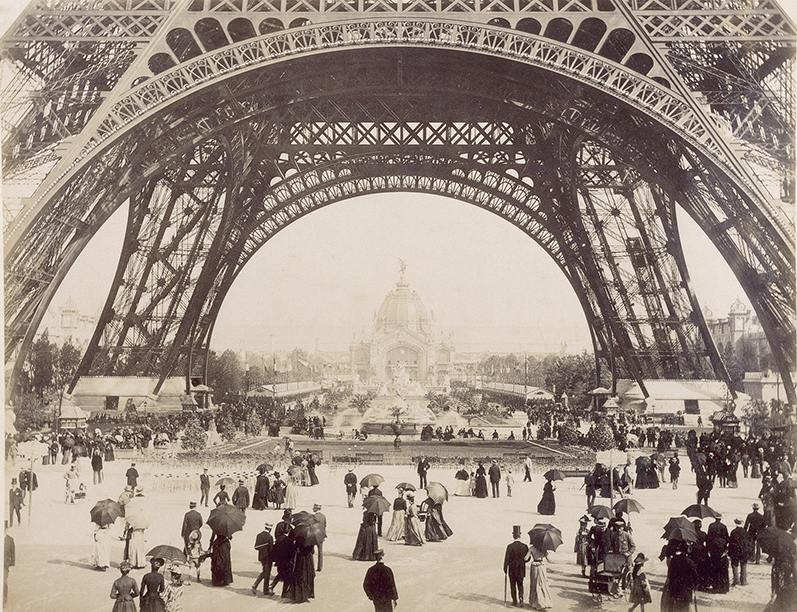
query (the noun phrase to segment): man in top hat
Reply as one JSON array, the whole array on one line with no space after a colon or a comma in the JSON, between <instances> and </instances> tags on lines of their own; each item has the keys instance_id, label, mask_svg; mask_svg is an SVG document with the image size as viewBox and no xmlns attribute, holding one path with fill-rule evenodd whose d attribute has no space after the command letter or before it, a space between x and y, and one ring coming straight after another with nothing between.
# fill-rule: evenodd
<instances>
[{"instance_id":1,"label":"man in top hat","mask_svg":"<svg viewBox=\"0 0 797 612\"><path fill-rule=\"evenodd\" d=\"M21 488L18 486L16 478L12 478L11 485L9 492L9 526L13 526L14 522L14 515L16 514L18 524L21 524L21 509L23 502L23 494Z\"/></svg>"},{"instance_id":2,"label":"man in top hat","mask_svg":"<svg viewBox=\"0 0 797 612\"><path fill-rule=\"evenodd\" d=\"M733 578L732 586L747 586L747 562L751 555L753 547L752 539L747 531L742 525L742 520L739 518L734 518L735 527L731 532L729 536L728 547L728 554L731 563Z\"/></svg>"},{"instance_id":3,"label":"man in top hat","mask_svg":"<svg viewBox=\"0 0 797 612\"><path fill-rule=\"evenodd\" d=\"M419 488L424 489L427 485L427 473L430 468L430 464L425 455L420 457L417 468L417 472L419 476L419 481L420 483Z\"/></svg>"},{"instance_id":4,"label":"man in top hat","mask_svg":"<svg viewBox=\"0 0 797 612\"><path fill-rule=\"evenodd\" d=\"M389 567L385 566L383 562L384 554L384 550L378 548L375 552L376 563L367 570L364 580L363 585L364 590L368 598L373 602L375 612L391 612L397 603L398 595L393 573Z\"/></svg>"},{"instance_id":5,"label":"man in top hat","mask_svg":"<svg viewBox=\"0 0 797 612\"><path fill-rule=\"evenodd\" d=\"M208 468L204 468L203 472L200 476L200 485L201 495L200 504L204 504L205 508L208 506L210 487L210 482L208 474Z\"/></svg>"},{"instance_id":6,"label":"man in top hat","mask_svg":"<svg viewBox=\"0 0 797 612\"><path fill-rule=\"evenodd\" d=\"M200 513L195 509L197 504L193 501L189 503L189 511L184 515L184 519L182 524L181 535L184 540L185 548L184 550L187 556L190 546L189 541L189 537L192 531L201 529L203 523L203 519Z\"/></svg>"},{"instance_id":7,"label":"man in top hat","mask_svg":"<svg viewBox=\"0 0 797 612\"><path fill-rule=\"evenodd\" d=\"M754 560L755 564L760 564L761 550L758 538L761 533L766 528L767 524L765 517L759 511L759 503L755 501L752 505L752 512L747 515L744 527L748 533L753 543L755 551L754 554Z\"/></svg>"},{"instance_id":8,"label":"man in top hat","mask_svg":"<svg viewBox=\"0 0 797 612\"><path fill-rule=\"evenodd\" d=\"M523 607L523 597L524 589L523 584L526 572L525 567L526 562L530 561L529 549L527 545L520 541L521 533L521 527L517 525L513 527L513 542L508 545L506 549L503 569L505 574L505 578L508 578L513 605L517 607ZM504 599L506 596L506 589L504 593Z\"/></svg>"},{"instance_id":9,"label":"man in top hat","mask_svg":"<svg viewBox=\"0 0 797 612\"><path fill-rule=\"evenodd\" d=\"M137 481L139 474L135 467L137 463L131 462L130 468L126 471L127 485L135 489L137 485Z\"/></svg>"},{"instance_id":10,"label":"man in top hat","mask_svg":"<svg viewBox=\"0 0 797 612\"><path fill-rule=\"evenodd\" d=\"M316 523L322 527L326 533L327 520L325 515L321 512L321 504L315 503L313 507L314 516ZM321 573L323 566L323 542L318 542L317 544L318 558L316 571Z\"/></svg>"},{"instance_id":11,"label":"man in top hat","mask_svg":"<svg viewBox=\"0 0 797 612\"><path fill-rule=\"evenodd\" d=\"M250 503L250 494L244 483L244 479L240 479L238 482L239 485L233 493L232 500L232 504L244 512Z\"/></svg>"},{"instance_id":12,"label":"man in top hat","mask_svg":"<svg viewBox=\"0 0 797 612\"><path fill-rule=\"evenodd\" d=\"M269 588L270 582L272 565L271 552L274 544L274 540L271 534L273 524L266 522L264 526L264 530L257 535L254 547L258 552L258 560L262 566L262 570L252 587L253 594L257 595L257 588L260 582L263 581L263 589L264 595L273 594L273 590Z\"/></svg>"},{"instance_id":13,"label":"man in top hat","mask_svg":"<svg viewBox=\"0 0 797 612\"><path fill-rule=\"evenodd\" d=\"M492 459L490 468L488 470L489 479L491 484L492 493L492 497L496 498L500 497L500 493L499 486L501 479L501 471L495 459Z\"/></svg>"},{"instance_id":14,"label":"man in top hat","mask_svg":"<svg viewBox=\"0 0 797 612\"><path fill-rule=\"evenodd\" d=\"M706 550L708 554L708 565L707 569L711 581L710 586L715 593L727 593L730 585L729 574L728 559L726 555L727 551L729 535L726 527L722 522L722 513L717 513L715 517L715 522L710 525L707 530L706 543Z\"/></svg>"},{"instance_id":15,"label":"man in top hat","mask_svg":"<svg viewBox=\"0 0 797 612\"><path fill-rule=\"evenodd\" d=\"M608 519L604 517L597 518L596 524L590 530L588 535L589 549L589 564L593 573L596 569L597 564L605 560L606 556L611 551L611 537L608 528Z\"/></svg>"}]
</instances>

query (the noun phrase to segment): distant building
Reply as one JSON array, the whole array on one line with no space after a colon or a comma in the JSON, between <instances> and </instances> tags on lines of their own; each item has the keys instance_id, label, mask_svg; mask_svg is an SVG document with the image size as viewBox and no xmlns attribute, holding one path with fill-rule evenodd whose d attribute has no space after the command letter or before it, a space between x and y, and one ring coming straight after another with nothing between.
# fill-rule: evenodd
<instances>
[{"instance_id":1,"label":"distant building","mask_svg":"<svg viewBox=\"0 0 797 612\"><path fill-rule=\"evenodd\" d=\"M65 303L59 306L48 308L39 327L42 333L47 330L49 341L62 346L68 339L76 347L84 349L88 346L99 320L99 314L89 315L81 312L70 296Z\"/></svg>"},{"instance_id":2,"label":"distant building","mask_svg":"<svg viewBox=\"0 0 797 612\"><path fill-rule=\"evenodd\" d=\"M704 316L711 335L721 355L725 354L729 346L733 347L739 357L742 352L740 342L744 340L748 351L753 352L747 358L753 357L757 363L761 357L770 354L770 348L765 334L756 314L738 298L731 306L726 318L715 318L710 310L704 309Z\"/></svg>"},{"instance_id":3,"label":"distant building","mask_svg":"<svg viewBox=\"0 0 797 612\"><path fill-rule=\"evenodd\" d=\"M781 377L779 373L767 368L764 372L745 372L745 377L743 381L745 393L749 395L753 399L762 400L768 403L772 400L788 401L784 385ZM792 380L797 380L797 373L792 373Z\"/></svg>"}]
</instances>

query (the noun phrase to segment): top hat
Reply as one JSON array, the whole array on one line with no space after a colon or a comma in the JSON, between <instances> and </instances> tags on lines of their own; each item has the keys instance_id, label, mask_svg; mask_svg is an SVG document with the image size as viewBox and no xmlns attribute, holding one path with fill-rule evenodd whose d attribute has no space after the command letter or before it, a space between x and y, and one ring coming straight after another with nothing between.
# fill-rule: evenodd
<instances>
[{"instance_id":1,"label":"top hat","mask_svg":"<svg viewBox=\"0 0 797 612\"><path fill-rule=\"evenodd\" d=\"M517 538L521 536L521 526L517 525L514 525L512 529L513 537Z\"/></svg>"}]
</instances>

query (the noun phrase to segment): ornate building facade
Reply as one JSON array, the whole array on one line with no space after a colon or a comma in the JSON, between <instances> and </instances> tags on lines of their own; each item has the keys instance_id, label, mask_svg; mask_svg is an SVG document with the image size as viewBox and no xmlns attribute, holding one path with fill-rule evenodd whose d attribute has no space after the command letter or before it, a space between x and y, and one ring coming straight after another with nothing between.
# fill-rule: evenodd
<instances>
[{"instance_id":1,"label":"ornate building facade","mask_svg":"<svg viewBox=\"0 0 797 612\"><path fill-rule=\"evenodd\" d=\"M455 349L452 343L442 340L433 328L433 321L418 294L410 289L405 275L406 267L402 262L400 278L394 291L389 293L376 313L370 338L351 344L350 351L352 373L357 375L362 383L371 384L393 380L395 367L402 366L411 380L434 386L445 384L452 370Z\"/></svg>"}]
</instances>

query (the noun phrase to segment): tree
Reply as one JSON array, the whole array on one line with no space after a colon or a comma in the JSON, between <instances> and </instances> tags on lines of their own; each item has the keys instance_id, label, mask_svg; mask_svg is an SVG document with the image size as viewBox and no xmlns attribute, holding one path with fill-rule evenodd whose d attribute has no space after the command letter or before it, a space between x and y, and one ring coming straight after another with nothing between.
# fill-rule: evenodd
<instances>
[{"instance_id":1,"label":"tree","mask_svg":"<svg viewBox=\"0 0 797 612\"><path fill-rule=\"evenodd\" d=\"M371 403L371 399L365 394L355 394L350 398L349 403L351 407L357 408L360 413L363 414L369 408Z\"/></svg>"},{"instance_id":2,"label":"tree","mask_svg":"<svg viewBox=\"0 0 797 612\"><path fill-rule=\"evenodd\" d=\"M611 428L602 420L594 425L590 429L587 435L587 441L594 451L603 451L615 448L616 444L615 438Z\"/></svg>"},{"instance_id":3,"label":"tree","mask_svg":"<svg viewBox=\"0 0 797 612\"><path fill-rule=\"evenodd\" d=\"M27 359L28 387L28 391L33 393L42 398L45 392L52 388L55 365L57 358L57 345L49 341L49 335L46 329L39 338L33 344Z\"/></svg>"},{"instance_id":4,"label":"tree","mask_svg":"<svg viewBox=\"0 0 797 612\"><path fill-rule=\"evenodd\" d=\"M567 392L572 406L583 408L589 405L591 397L589 393L595 383L596 377L594 356L584 351L578 355L561 355L551 356L546 360L548 368L545 377L545 384L547 388L553 391L556 397L561 397L562 393Z\"/></svg>"},{"instance_id":5,"label":"tree","mask_svg":"<svg viewBox=\"0 0 797 612\"><path fill-rule=\"evenodd\" d=\"M193 417L186 425L183 435L181 443L183 449L189 451L199 451L205 448L207 440L207 435L197 417Z\"/></svg>"},{"instance_id":6,"label":"tree","mask_svg":"<svg viewBox=\"0 0 797 612\"><path fill-rule=\"evenodd\" d=\"M428 406L435 414L439 413L448 409L449 399L445 394L440 393L436 393L433 391L429 391L425 398L429 401Z\"/></svg>"},{"instance_id":7,"label":"tree","mask_svg":"<svg viewBox=\"0 0 797 612\"><path fill-rule=\"evenodd\" d=\"M731 387L738 392L743 392L744 369L740 363L734 347L732 343L728 342L721 355L730 379Z\"/></svg>"},{"instance_id":8,"label":"tree","mask_svg":"<svg viewBox=\"0 0 797 612\"><path fill-rule=\"evenodd\" d=\"M579 432L572 421L568 421L559 427L558 437L560 445L568 445L572 446L578 444Z\"/></svg>"},{"instance_id":9,"label":"tree","mask_svg":"<svg viewBox=\"0 0 797 612\"><path fill-rule=\"evenodd\" d=\"M263 422L256 410L253 407L247 418L245 426L245 431L246 435L251 436L258 436L260 435Z\"/></svg>"},{"instance_id":10,"label":"tree","mask_svg":"<svg viewBox=\"0 0 797 612\"><path fill-rule=\"evenodd\" d=\"M237 353L227 349L220 356L214 351L210 351L208 359L208 370L207 375L208 385L214 389L213 398L216 403L230 401L244 391L245 371L245 366L241 361Z\"/></svg>"},{"instance_id":11,"label":"tree","mask_svg":"<svg viewBox=\"0 0 797 612\"><path fill-rule=\"evenodd\" d=\"M749 426L751 433L755 436L760 436L765 428L767 428L769 424L770 408L764 400L754 399L745 405L743 409L743 421Z\"/></svg>"},{"instance_id":12,"label":"tree","mask_svg":"<svg viewBox=\"0 0 797 612\"><path fill-rule=\"evenodd\" d=\"M18 431L22 432L30 430L39 430L51 421L51 411L44 399L33 393L21 393L17 395L14 406L14 412L16 416L15 425Z\"/></svg>"},{"instance_id":13,"label":"tree","mask_svg":"<svg viewBox=\"0 0 797 612\"><path fill-rule=\"evenodd\" d=\"M232 442L236 439L237 432L230 414L229 413L225 413L220 420L218 427L218 431L220 435L225 442Z\"/></svg>"}]
</instances>

